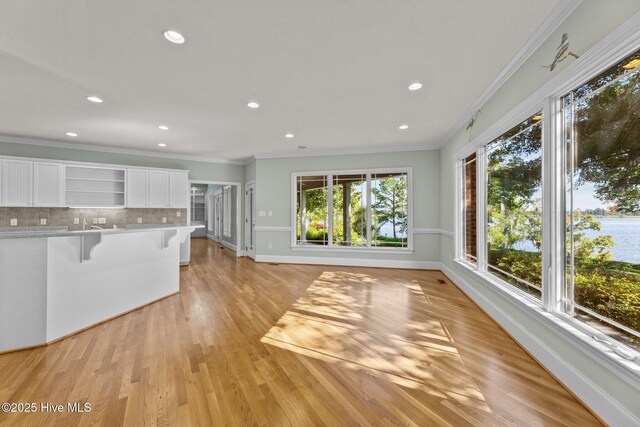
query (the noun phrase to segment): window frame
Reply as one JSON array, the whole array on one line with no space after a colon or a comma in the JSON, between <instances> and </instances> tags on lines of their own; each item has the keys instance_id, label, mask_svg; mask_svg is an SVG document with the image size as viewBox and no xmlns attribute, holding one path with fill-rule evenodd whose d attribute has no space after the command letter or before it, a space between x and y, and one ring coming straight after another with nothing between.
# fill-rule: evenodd
<instances>
[{"instance_id":1,"label":"window frame","mask_svg":"<svg viewBox=\"0 0 640 427\"><path fill-rule=\"evenodd\" d=\"M568 315L562 310L563 290L565 275L565 208L566 184L564 178L564 143L562 131L562 97L622 60L640 48L640 13L636 15L551 79L509 112L478 135L453 156L455 175L455 208L453 261L474 276L482 283L499 292L518 307L531 313L544 324L557 332L589 356L635 387L640 388L640 352L610 338L599 330ZM542 135L542 299L538 300L510 285L505 281L487 272L486 235L486 145L538 111L543 111ZM477 252L477 265L464 260L464 161L472 153L476 153ZM634 356L636 360L627 360L622 354ZM619 350L612 350L612 342Z\"/></svg>"},{"instance_id":2,"label":"window frame","mask_svg":"<svg viewBox=\"0 0 640 427\"><path fill-rule=\"evenodd\" d=\"M369 168L361 169L302 171L291 173L291 249L298 251L362 252L377 253L413 253L414 249L413 242L413 167L398 167L396 168ZM369 227L372 217L371 176L382 173L401 173L407 175L407 247L379 247L371 246L371 235ZM361 175L366 176L366 210L367 232L367 246L338 246L333 244L333 179L334 175ZM308 246L297 244L297 178L307 176L326 176L327 184L328 232L328 245Z\"/></svg>"}]
</instances>

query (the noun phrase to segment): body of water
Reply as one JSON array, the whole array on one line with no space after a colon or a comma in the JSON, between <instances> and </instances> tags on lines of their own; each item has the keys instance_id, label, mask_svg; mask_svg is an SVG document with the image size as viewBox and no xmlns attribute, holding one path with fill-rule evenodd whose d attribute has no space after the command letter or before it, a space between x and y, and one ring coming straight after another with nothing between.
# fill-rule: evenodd
<instances>
[{"instance_id":1,"label":"body of water","mask_svg":"<svg viewBox=\"0 0 640 427\"><path fill-rule=\"evenodd\" d=\"M640 218L608 218L593 218L601 224L601 231L585 230L584 232L587 237L593 238L599 235L608 235L612 237L615 245L609 249L612 255L612 260L636 263L640 263Z\"/></svg>"},{"instance_id":2,"label":"body of water","mask_svg":"<svg viewBox=\"0 0 640 427\"><path fill-rule=\"evenodd\" d=\"M593 218L601 224L601 231L587 230L584 231L585 237L594 238L600 235L607 235L612 237L615 245L609 249L612 256L612 260L640 264L640 218ZM514 249L531 251L535 250L533 245L529 241L518 243Z\"/></svg>"}]
</instances>

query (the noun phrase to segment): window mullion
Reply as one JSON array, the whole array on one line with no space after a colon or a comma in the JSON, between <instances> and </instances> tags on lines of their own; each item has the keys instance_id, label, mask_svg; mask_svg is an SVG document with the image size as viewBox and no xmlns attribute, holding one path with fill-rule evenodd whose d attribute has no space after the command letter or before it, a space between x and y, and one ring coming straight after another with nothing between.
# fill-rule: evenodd
<instances>
[{"instance_id":1,"label":"window mullion","mask_svg":"<svg viewBox=\"0 0 640 427\"><path fill-rule=\"evenodd\" d=\"M487 156L485 147L481 147L476 154L476 198L477 212L476 216L477 252L477 266L479 271L486 271L488 259L487 254L488 251L487 240Z\"/></svg>"},{"instance_id":2,"label":"window mullion","mask_svg":"<svg viewBox=\"0 0 640 427\"><path fill-rule=\"evenodd\" d=\"M564 228L563 189L564 185L563 172L563 155L564 145L562 135L562 112L559 99L550 98L545 101L544 111L543 132L542 190L543 200L542 231L542 300L544 309L551 312L560 310L563 296L562 289L564 278Z\"/></svg>"}]
</instances>

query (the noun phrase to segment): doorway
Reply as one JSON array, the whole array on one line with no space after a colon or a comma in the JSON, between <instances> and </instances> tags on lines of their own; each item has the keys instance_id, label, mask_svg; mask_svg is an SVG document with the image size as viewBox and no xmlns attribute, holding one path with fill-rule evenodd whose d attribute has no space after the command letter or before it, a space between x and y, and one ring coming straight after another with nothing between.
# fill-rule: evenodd
<instances>
[{"instance_id":1,"label":"doorway","mask_svg":"<svg viewBox=\"0 0 640 427\"><path fill-rule=\"evenodd\" d=\"M203 225L205 228L199 228L194 231L191 236L194 237L206 237L208 226L208 214L207 216L208 207L206 202L207 190L207 185L203 184L192 184L190 191L190 223L193 225Z\"/></svg>"},{"instance_id":2,"label":"doorway","mask_svg":"<svg viewBox=\"0 0 640 427\"><path fill-rule=\"evenodd\" d=\"M237 256L243 256L244 252L242 242L243 232L241 207L242 209L242 190L241 183L237 182L203 181L205 180L191 180L190 183L191 188L198 188L195 186L201 186L206 190L203 197L206 227L204 228L206 237L219 243L223 246L235 252ZM189 218L192 217L191 209L198 209L198 205L190 206Z\"/></svg>"},{"instance_id":3,"label":"doorway","mask_svg":"<svg viewBox=\"0 0 640 427\"><path fill-rule=\"evenodd\" d=\"M255 206L255 181L250 181L245 186L245 208L246 212L245 219L245 247L246 255L254 259L255 259L255 225L256 221Z\"/></svg>"}]
</instances>

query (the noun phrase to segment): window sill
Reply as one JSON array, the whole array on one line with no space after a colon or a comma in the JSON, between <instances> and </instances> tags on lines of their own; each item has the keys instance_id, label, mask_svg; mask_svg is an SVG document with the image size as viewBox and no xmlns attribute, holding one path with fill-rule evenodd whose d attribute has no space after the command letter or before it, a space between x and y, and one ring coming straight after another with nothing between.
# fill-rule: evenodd
<instances>
[{"instance_id":1,"label":"window sill","mask_svg":"<svg viewBox=\"0 0 640 427\"><path fill-rule=\"evenodd\" d=\"M484 285L506 296L513 304L523 308L531 314L535 315L543 325L559 334L585 354L636 388L640 390L640 352L625 346L619 345L624 352L636 358L633 360L628 360L618 354L610 347L595 340L593 336L604 336L601 332L563 313L554 313L545 311L539 301L524 292L513 289L507 284L496 278L491 274L477 271L469 264L460 260L453 260L456 265L475 277ZM617 344L617 341L607 338Z\"/></svg>"},{"instance_id":2,"label":"window sill","mask_svg":"<svg viewBox=\"0 0 640 427\"><path fill-rule=\"evenodd\" d=\"M295 245L291 246L291 251L327 252L334 252L357 253L373 253L396 254L413 254L414 250L411 248L383 248L351 247L334 246L330 247L326 246L302 246Z\"/></svg>"}]
</instances>

